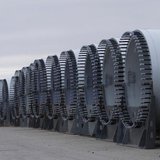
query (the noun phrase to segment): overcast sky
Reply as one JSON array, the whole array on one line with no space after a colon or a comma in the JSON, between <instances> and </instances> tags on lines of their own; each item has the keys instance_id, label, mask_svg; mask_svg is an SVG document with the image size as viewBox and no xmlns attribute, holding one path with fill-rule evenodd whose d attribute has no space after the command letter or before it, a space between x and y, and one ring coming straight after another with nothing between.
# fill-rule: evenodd
<instances>
[{"instance_id":1,"label":"overcast sky","mask_svg":"<svg viewBox=\"0 0 160 160\"><path fill-rule=\"evenodd\" d=\"M145 28L160 29L160 0L0 0L0 78L7 78L8 81L14 73L16 69L20 69L24 66L27 66L37 58L42 58L46 59L47 56L56 54L59 55L62 51L70 49L79 49L84 45L93 43L98 44L103 38L107 39L113 37L120 37L125 31L132 30L139 28Z\"/></svg>"}]
</instances>

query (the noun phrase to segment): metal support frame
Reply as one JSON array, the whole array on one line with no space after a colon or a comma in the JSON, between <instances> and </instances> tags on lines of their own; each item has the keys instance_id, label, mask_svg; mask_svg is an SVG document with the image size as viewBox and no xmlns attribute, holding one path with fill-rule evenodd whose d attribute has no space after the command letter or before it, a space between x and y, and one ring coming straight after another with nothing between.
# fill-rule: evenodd
<instances>
[{"instance_id":1,"label":"metal support frame","mask_svg":"<svg viewBox=\"0 0 160 160\"><path fill-rule=\"evenodd\" d=\"M0 126L9 126L10 122L10 115L9 104L8 99L9 101L8 89L8 85L6 80L4 79L2 80L0 80Z\"/></svg>"}]
</instances>

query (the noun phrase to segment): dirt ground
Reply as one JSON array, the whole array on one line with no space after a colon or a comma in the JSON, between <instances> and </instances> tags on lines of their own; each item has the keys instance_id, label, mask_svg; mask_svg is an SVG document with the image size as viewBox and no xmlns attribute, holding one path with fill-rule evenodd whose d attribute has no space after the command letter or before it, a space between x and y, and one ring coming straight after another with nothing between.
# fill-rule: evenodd
<instances>
[{"instance_id":1,"label":"dirt ground","mask_svg":"<svg viewBox=\"0 0 160 160\"><path fill-rule=\"evenodd\" d=\"M147 150L121 146L111 142L101 141L103 140L97 140L94 138L66 134L54 132L35 129L26 128L2 127L0 127L0 160L160 160L160 149Z\"/></svg>"}]
</instances>

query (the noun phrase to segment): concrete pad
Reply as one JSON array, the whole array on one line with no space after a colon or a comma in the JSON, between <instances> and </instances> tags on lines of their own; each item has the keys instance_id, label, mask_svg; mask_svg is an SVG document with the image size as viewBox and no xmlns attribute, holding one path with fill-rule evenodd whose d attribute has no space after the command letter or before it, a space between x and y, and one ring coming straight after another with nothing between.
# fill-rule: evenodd
<instances>
[{"instance_id":1,"label":"concrete pad","mask_svg":"<svg viewBox=\"0 0 160 160\"><path fill-rule=\"evenodd\" d=\"M146 150L127 147L121 146L111 142L101 141L103 140L97 140L94 138L79 136L75 135L71 135L60 133L28 128L0 127L0 160L160 160L160 149Z\"/></svg>"}]
</instances>

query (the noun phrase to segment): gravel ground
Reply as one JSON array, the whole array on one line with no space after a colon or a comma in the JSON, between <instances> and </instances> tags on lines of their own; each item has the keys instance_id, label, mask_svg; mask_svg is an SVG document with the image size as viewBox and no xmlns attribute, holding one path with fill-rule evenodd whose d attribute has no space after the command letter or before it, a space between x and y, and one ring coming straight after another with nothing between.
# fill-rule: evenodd
<instances>
[{"instance_id":1,"label":"gravel ground","mask_svg":"<svg viewBox=\"0 0 160 160\"><path fill-rule=\"evenodd\" d=\"M2 127L0 130L0 160L58 160L160 160L160 149L147 150L121 146L111 142L101 141L103 140L97 140L94 138L79 136L47 131L35 129L25 128Z\"/></svg>"}]
</instances>

